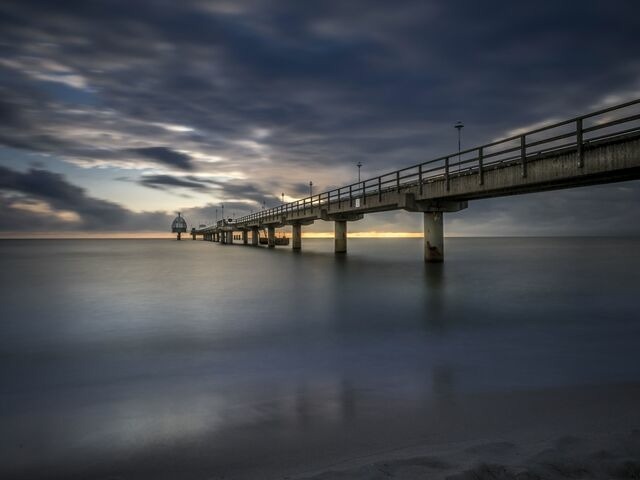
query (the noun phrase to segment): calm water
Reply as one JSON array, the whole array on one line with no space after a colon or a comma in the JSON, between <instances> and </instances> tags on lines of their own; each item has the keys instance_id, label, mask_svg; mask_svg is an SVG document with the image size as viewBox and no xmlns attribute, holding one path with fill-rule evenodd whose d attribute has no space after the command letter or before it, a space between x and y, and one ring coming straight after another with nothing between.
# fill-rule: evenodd
<instances>
[{"instance_id":1,"label":"calm water","mask_svg":"<svg viewBox=\"0 0 640 480\"><path fill-rule=\"evenodd\" d=\"M612 386L640 381L640 239L547 239L448 239L446 265L423 265L420 240L350 240L347 258L334 258L331 240L304 240L303 253L189 241L158 240L0 241L2 321L0 325L0 475L4 478L216 478L280 478L347 458L423 442L447 442L531 427L547 418L535 394L591 386ZM569 399L566 412L580 410Z\"/></svg>"}]
</instances>

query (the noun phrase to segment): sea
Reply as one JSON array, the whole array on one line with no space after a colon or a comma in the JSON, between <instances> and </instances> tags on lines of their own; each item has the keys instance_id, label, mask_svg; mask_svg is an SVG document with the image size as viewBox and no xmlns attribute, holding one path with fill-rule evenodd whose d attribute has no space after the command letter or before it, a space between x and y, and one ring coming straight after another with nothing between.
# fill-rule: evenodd
<instances>
[{"instance_id":1,"label":"sea","mask_svg":"<svg viewBox=\"0 0 640 480\"><path fill-rule=\"evenodd\" d=\"M515 433L542 436L597 427L604 417L623 426L640 396L640 238L447 238L445 264L424 264L421 239L349 239L348 254L336 257L331 239L304 239L301 253L287 247L267 248L167 238L124 240L0 240L0 478L139 479L301 478L313 472L338 468L344 462L388 454L415 446L499 440Z\"/></svg>"}]
</instances>

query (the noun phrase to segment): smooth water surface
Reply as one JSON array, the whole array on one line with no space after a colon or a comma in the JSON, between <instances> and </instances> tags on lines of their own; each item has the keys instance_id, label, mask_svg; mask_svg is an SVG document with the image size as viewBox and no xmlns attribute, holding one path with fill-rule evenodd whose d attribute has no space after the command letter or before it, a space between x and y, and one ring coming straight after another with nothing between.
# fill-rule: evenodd
<instances>
[{"instance_id":1,"label":"smooth water surface","mask_svg":"<svg viewBox=\"0 0 640 480\"><path fill-rule=\"evenodd\" d=\"M421 239L349 240L349 255L334 257L331 240L304 240L302 253L188 240L94 240L0 241L2 321L0 325L0 474L5 478L248 478L279 478L356 456L418 443L463 440L529 427L544 421L547 409L537 393L592 386L605 387L640 382L640 314L640 239L583 238L481 239L447 239L445 265L424 265ZM580 414L580 401L563 394L565 418Z\"/></svg>"}]
</instances>

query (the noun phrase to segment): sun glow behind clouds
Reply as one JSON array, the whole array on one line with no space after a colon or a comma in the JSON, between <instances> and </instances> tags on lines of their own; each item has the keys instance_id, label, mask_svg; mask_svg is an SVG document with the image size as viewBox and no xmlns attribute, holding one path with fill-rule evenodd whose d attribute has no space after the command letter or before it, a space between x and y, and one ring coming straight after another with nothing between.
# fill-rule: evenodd
<instances>
[{"instance_id":1,"label":"sun glow behind clouds","mask_svg":"<svg viewBox=\"0 0 640 480\"><path fill-rule=\"evenodd\" d=\"M159 123L153 123L153 125L157 126L171 132L182 133L191 132L195 131L195 129L191 127L182 125L175 124Z\"/></svg>"},{"instance_id":2,"label":"sun glow behind clouds","mask_svg":"<svg viewBox=\"0 0 640 480\"><path fill-rule=\"evenodd\" d=\"M30 199L20 199L11 203L11 207L26 212L38 214L52 216L64 222L75 223L81 220L80 216L76 212L65 210L55 210L47 203L42 201Z\"/></svg>"}]
</instances>

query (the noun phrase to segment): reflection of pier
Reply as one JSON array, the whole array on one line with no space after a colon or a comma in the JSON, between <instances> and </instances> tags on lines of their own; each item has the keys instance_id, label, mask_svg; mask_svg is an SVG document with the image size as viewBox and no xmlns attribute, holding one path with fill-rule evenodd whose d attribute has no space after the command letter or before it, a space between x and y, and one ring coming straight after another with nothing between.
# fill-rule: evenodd
<instances>
[{"instance_id":1,"label":"reflection of pier","mask_svg":"<svg viewBox=\"0 0 640 480\"><path fill-rule=\"evenodd\" d=\"M318 220L335 222L335 253L344 253L347 249L347 222L362 219L364 214L402 209L424 214L424 257L427 262L441 262L444 258L443 217L446 212L456 212L467 207L468 201L485 198L521 194L636 179L640 178L640 103L639 99L507 138L311 196L242 217L233 222L222 220L213 225L196 228L191 231L193 238L200 234L206 240L229 244L233 243L234 232L241 232L242 243L246 245L251 234L251 245L259 245L259 230L267 229L266 242L269 248L277 246L275 229L290 225L292 229L292 249L299 250L302 245L301 233L303 225L309 225Z\"/></svg>"}]
</instances>

